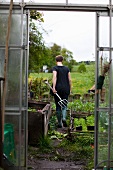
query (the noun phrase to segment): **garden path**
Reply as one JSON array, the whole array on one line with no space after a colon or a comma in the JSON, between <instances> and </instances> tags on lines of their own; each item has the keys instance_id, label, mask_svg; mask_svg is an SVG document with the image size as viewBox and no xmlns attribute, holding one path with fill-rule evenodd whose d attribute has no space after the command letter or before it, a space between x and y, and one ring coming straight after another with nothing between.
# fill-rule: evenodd
<instances>
[{"instance_id":1,"label":"garden path","mask_svg":"<svg viewBox=\"0 0 113 170\"><path fill-rule=\"evenodd\" d=\"M64 155L65 158L64 159L59 161L51 160L52 156L55 160L55 157L56 153L54 153L51 149L51 153L44 154L40 154L33 156L32 157L28 151L28 169L39 170L85 170L84 168L85 164L86 164L84 160L78 161L69 161L67 157L71 157L73 153L69 153L67 150L67 153L62 153L65 152L61 149L63 148L60 148L55 152L58 152L58 154ZM63 133L64 133L68 130L65 128L60 128L56 130L60 132ZM58 139L54 139L53 144L56 147L59 143L60 141ZM33 147L33 150L37 150L37 148Z\"/></svg>"}]
</instances>

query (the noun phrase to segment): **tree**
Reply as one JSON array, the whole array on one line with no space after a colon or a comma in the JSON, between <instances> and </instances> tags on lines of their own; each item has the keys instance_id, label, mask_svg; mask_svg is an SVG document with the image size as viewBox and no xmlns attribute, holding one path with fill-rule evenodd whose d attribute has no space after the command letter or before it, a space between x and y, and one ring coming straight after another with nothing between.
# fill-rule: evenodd
<instances>
[{"instance_id":1,"label":"tree","mask_svg":"<svg viewBox=\"0 0 113 170\"><path fill-rule=\"evenodd\" d=\"M41 22L44 22L43 15L43 13L40 13L34 10L33 9L30 13L30 31L29 36L30 42L29 59L29 70L32 70L36 72L40 72L42 69L43 65L47 65L47 66L50 72L51 70L51 69L55 64L55 57L60 54L63 55L64 59L64 65L67 65L71 72L71 70L73 66L76 62L73 58L73 53L65 48L63 48L55 43L50 47L46 47L42 32L46 32L41 26ZM35 20L37 20L38 24L37 26ZM40 29L41 27L41 31Z\"/></svg>"},{"instance_id":2,"label":"tree","mask_svg":"<svg viewBox=\"0 0 113 170\"><path fill-rule=\"evenodd\" d=\"M61 46L60 46L55 43L54 42L53 46L50 47L50 60L48 64L49 68L51 69L55 64L55 58L56 56L61 54Z\"/></svg>"},{"instance_id":3,"label":"tree","mask_svg":"<svg viewBox=\"0 0 113 170\"><path fill-rule=\"evenodd\" d=\"M68 50L65 48L63 48L55 43L54 42L53 46L50 47L50 55L49 60L50 58L48 65L48 66L50 70L53 66L54 64L55 66L55 57L58 55L62 55L64 58L63 64L69 67L70 70L70 72L73 66L76 62L73 58L73 56L72 52Z\"/></svg>"},{"instance_id":4,"label":"tree","mask_svg":"<svg viewBox=\"0 0 113 170\"><path fill-rule=\"evenodd\" d=\"M29 41L30 46L29 53L29 70L32 70L36 72L39 72L45 62L47 58L48 51L45 45L44 39L41 32L39 27L38 26L42 22L44 22L43 15L43 14L38 12L34 10L33 9L30 13L30 24ZM38 24L37 26L35 21L36 19L38 23ZM42 30L46 32L45 30L41 28Z\"/></svg>"},{"instance_id":5,"label":"tree","mask_svg":"<svg viewBox=\"0 0 113 170\"><path fill-rule=\"evenodd\" d=\"M61 51L61 53L64 58L64 65L68 66L70 70L71 71L73 67L73 66L76 62L73 58L73 53L65 48L62 48Z\"/></svg>"}]
</instances>

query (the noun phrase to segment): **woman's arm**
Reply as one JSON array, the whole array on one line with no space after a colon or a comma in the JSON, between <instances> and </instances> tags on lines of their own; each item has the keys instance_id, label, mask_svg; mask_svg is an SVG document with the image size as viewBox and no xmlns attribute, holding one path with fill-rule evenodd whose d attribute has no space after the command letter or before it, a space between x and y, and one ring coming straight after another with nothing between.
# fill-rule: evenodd
<instances>
[{"instance_id":1,"label":"woman's arm","mask_svg":"<svg viewBox=\"0 0 113 170\"><path fill-rule=\"evenodd\" d=\"M53 87L53 93L56 93L57 92L55 88L56 86L57 76L57 72L55 71L53 71L53 77L52 81Z\"/></svg>"},{"instance_id":2,"label":"woman's arm","mask_svg":"<svg viewBox=\"0 0 113 170\"><path fill-rule=\"evenodd\" d=\"M72 90L72 84L70 72L69 71L68 76L70 88L70 93Z\"/></svg>"}]
</instances>

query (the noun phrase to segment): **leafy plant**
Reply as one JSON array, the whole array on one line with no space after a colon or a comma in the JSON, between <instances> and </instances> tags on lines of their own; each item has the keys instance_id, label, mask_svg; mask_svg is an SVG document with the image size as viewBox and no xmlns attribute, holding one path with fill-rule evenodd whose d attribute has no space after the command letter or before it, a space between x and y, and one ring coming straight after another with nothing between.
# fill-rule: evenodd
<instances>
[{"instance_id":1,"label":"leafy plant","mask_svg":"<svg viewBox=\"0 0 113 170\"><path fill-rule=\"evenodd\" d=\"M28 111L29 112L36 112L38 111L34 108L30 108L29 106Z\"/></svg>"},{"instance_id":2,"label":"leafy plant","mask_svg":"<svg viewBox=\"0 0 113 170\"><path fill-rule=\"evenodd\" d=\"M95 105L94 102L85 102L85 103L81 100L74 100L73 102L69 102L68 104L68 108L69 108L76 111L77 112L83 112L94 113L94 109Z\"/></svg>"},{"instance_id":3,"label":"leafy plant","mask_svg":"<svg viewBox=\"0 0 113 170\"><path fill-rule=\"evenodd\" d=\"M39 78L31 79L28 85L29 85L29 87L30 91L34 92L35 96L35 99L38 95L38 98L42 96L44 92L50 91L47 89L49 89L47 85L43 82L44 80L42 76L41 78ZM30 85L31 80L32 82Z\"/></svg>"},{"instance_id":4,"label":"leafy plant","mask_svg":"<svg viewBox=\"0 0 113 170\"><path fill-rule=\"evenodd\" d=\"M81 126L82 126L82 130L86 131L87 129L85 119L83 118L77 119L79 118L74 118L74 127Z\"/></svg>"},{"instance_id":5,"label":"leafy plant","mask_svg":"<svg viewBox=\"0 0 113 170\"><path fill-rule=\"evenodd\" d=\"M52 147L51 143L51 139L47 136L41 136L39 140L38 145L41 151L44 152L48 152L49 149L50 151Z\"/></svg>"},{"instance_id":6,"label":"leafy plant","mask_svg":"<svg viewBox=\"0 0 113 170\"><path fill-rule=\"evenodd\" d=\"M57 119L55 115L54 115L50 117L49 124L49 130L55 130L56 128L56 119Z\"/></svg>"},{"instance_id":7,"label":"leafy plant","mask_svg":"<svg viewBox=\"0 0 113 170\"><path fill-rule=\"evenodd\" d=\"M64 134L59 132L55 130L51 131L49 131L48 134L49 135L51 139L58 138L56 139L61 139L65 137L66 136L68 135L66 134Z\"/></svg>"},{"instance_id":8,"label":"leafy plant","mask_svg":"<svg viewBox=\"0 0 113 170\"><path fill-rule=\"evenodd\" d=\"M86 122L87 126L94 126L94 115L91 115L86 117Z\"/></svg>"}]
</instances>

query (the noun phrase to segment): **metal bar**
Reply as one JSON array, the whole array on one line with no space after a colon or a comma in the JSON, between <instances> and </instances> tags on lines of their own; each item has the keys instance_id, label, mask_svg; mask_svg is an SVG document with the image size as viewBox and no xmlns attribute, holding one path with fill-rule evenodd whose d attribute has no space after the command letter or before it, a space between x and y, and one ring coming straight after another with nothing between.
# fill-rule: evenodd
<instances>
[{"instance_id":1,"label":"metal bar","mask_svg":"<svg viewBox=\"0 0 113 170\"><path fill-rule=\"evenodd\" d=\"M111 47L97 47L97 51L111 51L109 50L113 51L113 47L109 48Z\"/></svg>"},{"instance_id":2,"label":"metal bar","mask_svg":"<svg viewBox=\"0 0 113 170\"><path fill-rule=\"evenodd\" d=\"M5 79L0 77L0 167L3 167L3 147L2 134L3 129L1 128L3 128L2 125L2 110L1 97L1 93L2 89L1 91L2 86L1 82L2 84L2 80L3 82L4 80Z\"/></svg>"},{"instance_id":3,"label":"metal bar","mask_svg":"<svg viewBox=\"0 0 113 170\"><path fill-rule=\"evenodd\" d=\"M110 65L110 71L109 75L110 73L109 82L110 82L109 87L109 119L108 134L108 159L109 161L111 156L111 155L110 151L111 152L110 150L111 146L111 122L112 124L111 119L111 101L112 87L112 83L111 79L112 75L111 77L112 73L111 64ZM109 0L109 6L110 4L109 13L109 45L110 49L109 54L109 61L111 61L112 57L111 52L112 54L111 50L112 42L111 36L112 38L112 20L111 16L112 12L111 4L111 0ZM110 168L110 162L108 161L108 168Z\"/></svg>"},{"instance_id":4,"label":"metal bar","mask_svg":"<svg viewBox=\"0 0 113 170\"><path fill-rule=\"evenodd\" d=\"M93 5L92 3L92 5L88 4L71 4L67 3L69 4L61 3L42 3L44 4L38 3L24 3L23 5L24 11L25 9L28 10L28 9L35 10L42 10L49 11L47 10L54 11L79 11L94 12L100 12L98 11L103 12L108 11L108 5L103 5L97 4ZM9 4L7 3L3 3L0 5L0 9L2 10L7 9L9 8ZM19 3L14 3L13 10L21 9L21 4Z\"/></svg>"},{"instance_id":5,"label":"metal bar","mask_svg":"<svg viewBox=\"0 0 113 170\"><path fill-rule=\"evenodd\" d=\"M25 45L25 46L14 45L10 45L9 48L9 49L13 50L12 49L16 50L20 49L18 50L22 49L26 49L29 47ZM97 47L97 51L110 51L110 48L112 52L113 51L113 47L109 48L111 47ZM0 49L5 49L5 46L4 45L0 45ZM29 50L30 49L28 49L28 50Z\"/></svg>"},{"instance_id":6,"label":"metal bar","mask_svg":"<svg viewBox=\"0 0 113 170\"><path fill-rule=\"evenodd\" d=\"M66 0L66 5L68 5L68 0Z\"/></svg>"},{"instance_id":7,"label":"metal bar","mask_svg":"<svg viewBox=\"0 0 113 170\"><path fill-rule=\"evenodd\" d=\"M4 114L7 115L20 116L22 114L18 112L17 113L13 112L9 113L11 112L8 112Z\"/></svg>"},{"instance_id":8,"label":"metal bar","mask_svg":"<svg viewBox=\"0 0 113 170\"><path fill-rule=\"evenodd\" d=\"M109 108L107 107L105 108L97 108L97 111L102 112L100 111L104 111L108 112L109 110ZM113 112L113 108L111 108L112 113Z\"/></svg>"},{"instance_id":9,"label":"metal bar","mask_svg":"<svg viewBox=\"0 0 113 170\"><path fill-rule=\"evenodd\" d=\"M26 49L27 49L27 46L9 46L9 48L7 48L13 50L11 49L15 50ZM0 46L0 49L5 49L5 46Z\"/></svg>"},{"instance_id":10,"label":"metal bar","mask_svg":"<svg viewBox=\"0 0 113 170\"><path fill-rule=\"evenodd\" d=\"M20 88L19 93L20 91L19 98L19 111L21 114L19 117L19 139L20 139L19 143L19 147L18 162L19 169L21 166L21 157L22 149L21 144L22 146L22 140L21 136L23 135L21 135L22 131L21 133L22 123L23 123L22 120L22 109L21 111L22 105L22 73L23 59L23 49L21 49L20 62L20 85L19 83ZM20 3L21 9L21 23L20 27L21 33L21 46L23 46L23 16L24 12L23 5L23 0L22 1L21 5Z\"/></svg>"},{"instance_id":11,"label":"metal bar","mask_svg":"<svg viewBox=\"0 0 113 170\"><path fill-rule=\"evenodd\" d=\"M98 164L98 113L97 109L99 106L99 97L97 93L95 96L95 126L94 141L94 146L95 144L94 151L94 166L96 169L96 165ZM97 81L99 69L98 62L99 64L99 51L98 53L97 49L99 45L99 16L97 12L96 15L96 47L95 45L96 49L95 53L96 55L95 60L96 66L95 71L96 69L95 78L95 85L97 86ZM97 87L95 88L97 89Z\"/></svg>"},{"instance_id":12,"label":"metal bar","mask_svg":"<svg viewBox=\"0 0 113 170\"><path fill-rule=\"evenodd\" d=\"M28 108L28 71L29 63L28 64L29 58L29 23L30 11L28 10L26 14L27 18L26 17L27 21L26 20L27 24L27 46L26 50L27 48L26 55L26 63L25 61L26 65L25 69L26 71L26 81L25 79L26 85L26 100L25 98L26 102L26 108ZM28 128L28 109L27 109L25 113L26 113L25 116L25 167L27 167L28 153L27 154L28 148L28 134L27 136Z\"/></svg>"},{"instance_id":13,"label":"metal bar","mask_svg":"<svg viewBox=\"0 0 113 170\"><path fill-rule=\"evenodd\" d=\"M5 111L7 112L8 111L14 111L12 112L16 111L15 112L17 111L18 113L20 109L18 108L20 107L5 107ZM23 107L22 106L21 111L23 111L27 110L27 107Z\"/></svg>"}]
</instances>

